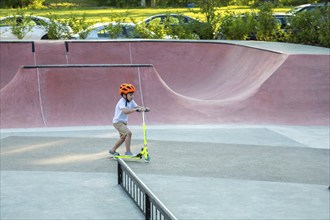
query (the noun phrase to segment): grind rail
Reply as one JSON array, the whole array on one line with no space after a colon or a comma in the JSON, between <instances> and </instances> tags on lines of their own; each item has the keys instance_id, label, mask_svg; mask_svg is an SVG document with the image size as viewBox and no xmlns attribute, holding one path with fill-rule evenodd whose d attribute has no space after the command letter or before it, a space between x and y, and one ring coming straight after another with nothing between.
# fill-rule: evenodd
<instances>
[{"instance_id":1,"label":"grind rail","mask_svg":"<svg viewBox=\"0 0 330 220\"><path fill-rule=\"evenodd\" d=\"M123 189L128 195L135 203L145 216L145 220L178 220L165 206L151 191L137 176L122 159L118 158L118 184L120 184Z\"/></svg>"}]
</instances>

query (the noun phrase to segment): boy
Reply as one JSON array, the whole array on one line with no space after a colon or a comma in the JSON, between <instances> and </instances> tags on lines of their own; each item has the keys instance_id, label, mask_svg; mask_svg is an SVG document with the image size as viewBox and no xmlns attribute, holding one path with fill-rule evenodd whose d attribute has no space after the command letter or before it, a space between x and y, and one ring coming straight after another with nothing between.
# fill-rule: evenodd
<instances>
[{"instance_id":1,"label":"boy","mask_svg":"<svg viewBox=\"0 0 330 220\"><path fill-rule=\"evenodd\" d=\"M109 153L113 155L118 155L120 154L115 151L121 146L121 144L125 142L126 150L125 155L134 156L134 154L132 153L130 148L132 133L127 127L128 118L128 114L135 112L148 111L149 109L137 105L135 101L133 100L134 96L135 88L132 84L127 84L125 83L120 86L119 92L122 97L118 102L115 109L115 112L113 120L113 126L118 130L120 137L120 138L115 144L113 148L109 150Z\"/></svg>"}]
</instances>

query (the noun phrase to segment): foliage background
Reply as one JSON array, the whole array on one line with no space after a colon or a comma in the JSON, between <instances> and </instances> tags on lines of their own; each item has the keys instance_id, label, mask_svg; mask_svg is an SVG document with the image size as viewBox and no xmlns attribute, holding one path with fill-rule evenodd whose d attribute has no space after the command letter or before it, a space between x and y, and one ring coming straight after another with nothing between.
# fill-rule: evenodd
<instances>
[{"instance_id":1,"label":"foliage background","mask_svg":"<svg viewBox=\"0 0 330 220\"><path fill-rule=\"evenodd\" d=\"M22 10L27 14L50 17L70 25L75 32L84 30L93 23L100 22L117 21L113 18L123 19L122 22L138 22L154 14L162 14L175 13L184 14L195 18L201 21L207 22L208 26L204 26L201 30L199 34L200 39L220 39L251 40L278 41L298 43L330 47L330 10L320 13L320 11L310 14L303 14L292 19L291 24L291 29L285 32L276 25L271 13L286 12L291 9L293 5L297 5L316 2L309 0L273 0L272 4L269 0L186 0L1 0L1 5L0 12L2 16L18 14ZM174 38L185 39L194 39L195 35L191 30L182 28L177 26L176 30L172 29L167 29L169 35L175 33ZM153 32L164 32L163 28L155 26ZM241 14L245 14L246 20L237 19ZM259 13L259 21L256 22L254 13ZM141 7L141 2L145 2L147 7ZM254 36L251 39L251 32ZM149 7L152 5L156 7Z\"/></svg>"},{"instance_id":2,"label":"foliage background","mask_svg":"<svg viewBox=\"0 0 330 220\"><path fill-rule=\"evenodd\" d=\"M207 1L215 1L220 6L250 6L257 5L264 2L269 2L264 0L1 0L0 5L1 8L21 8L25 7L38 8L53 6L54 7L58 6L93 7L107 7L128 8L132 8L141 7L141 3L145 2L145 6L149 7L153 6L153 8L158 7L185 7L192 3L194 7L199 7ZM272 0L271 2L278 6L291 6L309 3L314 3L317 1L309 0Z\"/></svg>"}]
</instances>

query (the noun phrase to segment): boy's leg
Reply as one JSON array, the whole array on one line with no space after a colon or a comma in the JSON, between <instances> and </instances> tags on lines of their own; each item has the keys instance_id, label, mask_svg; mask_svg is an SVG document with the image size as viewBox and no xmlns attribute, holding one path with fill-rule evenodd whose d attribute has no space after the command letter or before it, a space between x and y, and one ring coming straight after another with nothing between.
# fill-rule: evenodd
<instances>
[{"instance_id":1,"label":"boy's leg","mask_svg":"<svg viewBox=\"0 0 330 220\"><path fill-rule=\"evenodd\" d=\"M132 133L129 129L129 131L126 135L125 142L126 152L131 152L130 145L131 145L131 141Z\"/></svg>"},{"instance_id":2,"label":"boy's leg","mask_svg":"<svg viewBox=\"0 0 330 220\"><path fill-rule=\"evenodd\" d=\"M130 148L132 132L127 128L126 124L122 123L115 123L114 126L118 131L120 135L120 139L116 142L114 146L111 150L113 152L115 152L121 145L121 144L125 142L126 152L131 152Z\"/></svg>"},{"instance_id":3,"label":"boy's leg","mask_svg":"<svg viewBox=\"0 0 330 220\"><path fill-rule=\"evenodd\" d=\"M125 142L125 137L122 138L122 136L115 144L114 146L111 150L111 152L115 152L121 145L121 144Z\"/></svg>"}]
</instances>

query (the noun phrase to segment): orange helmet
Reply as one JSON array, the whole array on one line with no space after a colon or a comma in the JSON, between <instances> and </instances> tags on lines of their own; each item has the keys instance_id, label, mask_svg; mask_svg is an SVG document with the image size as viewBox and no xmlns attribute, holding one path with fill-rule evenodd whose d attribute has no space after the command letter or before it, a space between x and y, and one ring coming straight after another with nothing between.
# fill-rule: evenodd
<instances>
[{"instance_id":1,"label":"orange helmet","mask_svg":"<svg viewBox=\"0 0 330 220\"><path fill-rule=\"evenodd\" d=\"M128 95L126 94L131 93L135 92L136 89L135 88L132 84L125 84L127 83L120 85L119 94L123 94Z\"/></svg>"}]
</instances>

